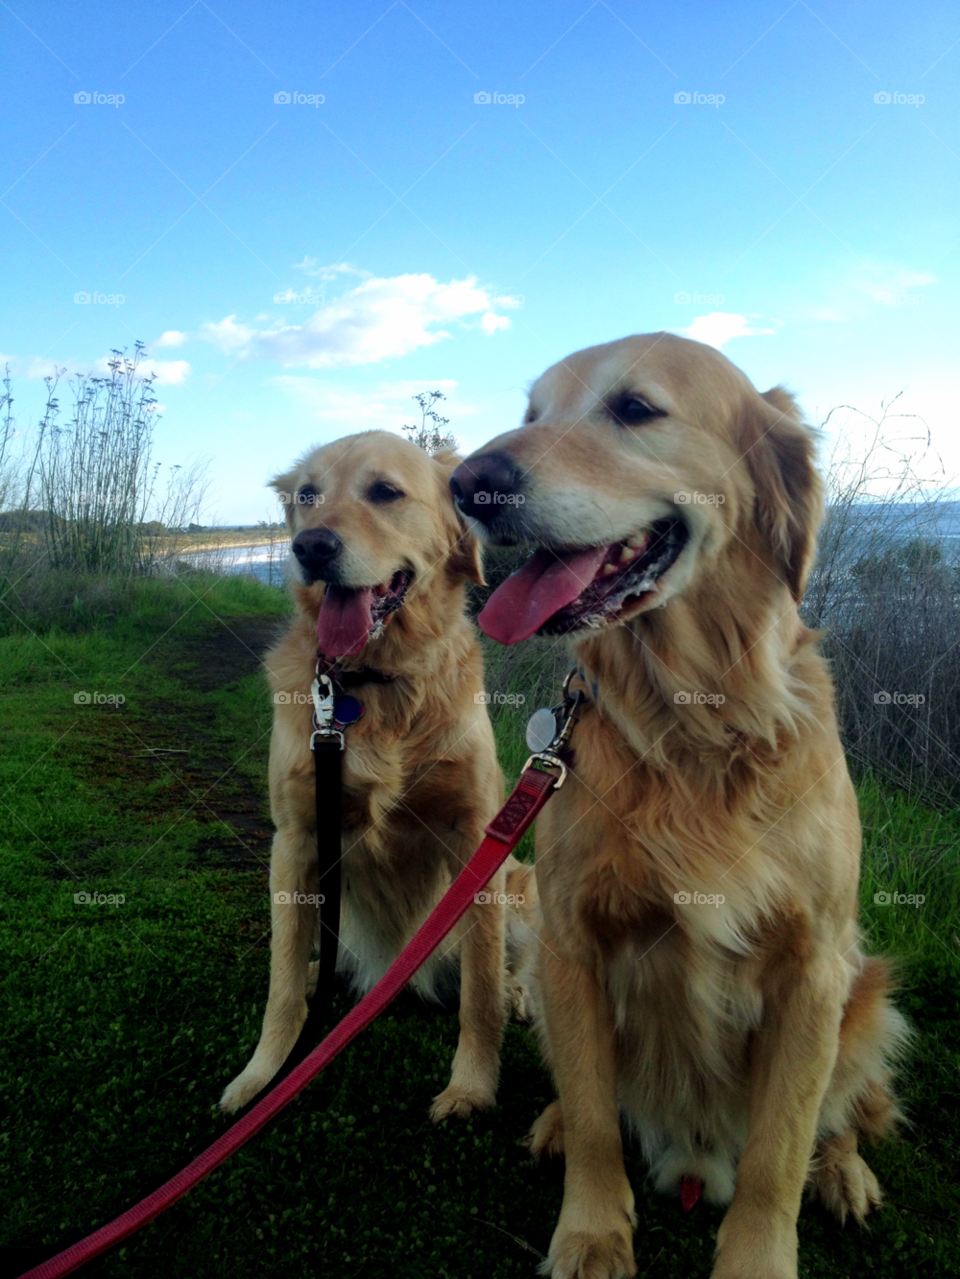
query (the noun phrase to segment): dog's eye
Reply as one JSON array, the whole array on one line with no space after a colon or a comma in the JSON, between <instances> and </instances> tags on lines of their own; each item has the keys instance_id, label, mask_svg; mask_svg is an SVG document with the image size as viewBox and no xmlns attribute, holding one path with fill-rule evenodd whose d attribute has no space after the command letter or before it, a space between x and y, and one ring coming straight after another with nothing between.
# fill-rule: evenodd
<instances>
[{"instance_id":1,"label":"dog's eye","mask_svg":"<svg viewBox=\"0 0 960 1279\"><path fill-rule=\"evenodd\" d=\"M613 401L609 406L609 410L618 423L625 426L633 426L640 425L659 417L664 416L664 411L653 406L636 395L626 394Z\"/></svg>"},{"instance_id":2,"label":"dog's eye","mask_svg":"<svg viewBox=\"0 0 960 1279\"><path fill-rule=\"evenodd\" d=\"M536 419L536 412L533 408L529 408L525 416L524 421L525 424L532 424Z\"/></svg>"},{"instance_id":3,"label":"dog's eye","mask_svg":"<svg viewBox=\"0 0 960 1279\"><path fill-rule=\"evenodd\" d=\"M404 493L399 489L389 483L382 481L378 481L371 488L368 494L369 500L375 503L389 503L394 501L403 497Z\"/></svg>"},{"instance_id":4,"label":"dog's eye","mask_svg":"<svg viewBox=\"0 0 960 1279\"><path fill-rule=\"evenodd\" d=\"M311 484L307 484L300 487L296 494L296 503L299 505L314 505L320 500L320 496L315 486Z\"/></svg>"}]
</instances>

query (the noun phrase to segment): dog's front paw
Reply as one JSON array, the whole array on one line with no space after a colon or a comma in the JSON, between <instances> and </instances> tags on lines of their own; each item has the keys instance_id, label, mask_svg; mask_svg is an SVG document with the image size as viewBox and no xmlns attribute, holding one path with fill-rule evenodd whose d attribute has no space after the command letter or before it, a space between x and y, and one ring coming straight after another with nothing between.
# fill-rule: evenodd
<instances>
[{"instance_id":1,"label":"dog's front paw","mask_svg":"<svg viewBox=\"0 0 960 1279\"><path fill-rule=\"evenodd\" d=\"M451 1084L440 1094L434 1098L429 1112L432 1123L439 1123L451 1117L463 1119L468 1118L474 1111L490 1109L495 1103L495 1095L478 1088L470 1088Z\"/></svg>"},{"instance_id":2,"label":"dog's front paw","mask_svg":"<svg viewBox=\"0 0 960 1279\"><path fill-rule=\"evenodd\" d=\"M633 1192L624 1174L613 1178L605 1185L582 1186L580 1195L565 1194L559 1221L550 1244L549 1255L540 1268L540 1273L555 1279L631 1279L637 1272L633 1247L633 1229L636 1224ZM549 1116L552 1108L548 1107L542 1118ZM559 1116L559 1103L555 1103L557 1110L554 1117Z\"/></svg>"},{"instance_id":3,"label":"dog's front paw","mask_svg":"<svg viewBox=\"0 0 960 1279\"><path fill-rule=\"evenodd\" d=\"M258 1094L270 1081L271 1075L265 1075L258 1071L253 1071L249 1066L225 1088L218 1104L219 1110L225 1114L230 1114L244 1106Z\"/></svg>"},{"instance_id":4,"label":"dog's front paw","mask_svg":"<svg viewBox=\"0 0 960 1279\"><path fill-rule=\"evenodd\" d=\"M564 1133L563 1116L559 1100L548 1105L532 1126L528 1135L528 1144L533 1157L536 1161L544 1154L551 1156L562 1156L564 1152Z\"/></svg>"},{"instance_id":5,"label":"dog's front paw","mask_svg":"<svg viewBox=\"0 0 960 1279\"><path fill-rule=\"evenodd\" d=\"M718 1255L710 1279L797 1279L797 1260L798 1244L795 1224L786 1215L776 1216L767 1208L762 1209L753 1205L740 1207L735 1200L719 1228L717 1242Z\"/></svg>"},{"instance_id":6,"label":"dog's front paw","mask_svg":"<svg viewBox=\"0 0 960 1279\"><path fill-rule=\"evenodd\" d=\"M861 1226L869 1212L882 1202L882 1192L875 1176L857 1151L855 1134L850 1133L826 1140L821 1146L812 1176L814 1197L819 1199L844 1225L849 1212Z\"/></svg>"},{"instance_id":7,"label":"dog's front paw","mask_svg":"<svg viewBox=\"0 0 960 1279\"><path fill-rule=\"evenodd\" d=\"M563 1231L559 1227L551 1243L549 1256L540 1269L540 1274L556 1279L630 1279L638 1273L634 1257L631 1232L625 1228L605 1232Z\"/></svg>"}]
</instances>

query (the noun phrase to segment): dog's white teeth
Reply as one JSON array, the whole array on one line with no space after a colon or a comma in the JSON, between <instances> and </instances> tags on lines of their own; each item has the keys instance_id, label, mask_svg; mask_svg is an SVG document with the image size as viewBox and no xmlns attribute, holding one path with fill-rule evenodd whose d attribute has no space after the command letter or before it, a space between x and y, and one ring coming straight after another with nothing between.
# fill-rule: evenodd
<instances>
[{"instance_id":1,"label":"dog's white teeth","mask_svg":"<svg viewBox=\"0 0 960 1279\"><path fill-rule=\"evenodd\" d=\"M603 566L602 572L602 576L609 576L615 574L618 570L618 565L608 563Z\"/></svg>"},{"instance_id":2,"label":"dog's white teeth","mask_svg":"<svg viewBox=\"0 0 960 1279\"><path fill-rule=\"evenodd\" d=\"M644 535L640 540L630 541L626 545L634 554L645 549L649 540L649 535Z\"/></svg>"},{"instance_id":3,"label":"dog's white teeth","mask_svg":"<svg viewBox=\"0 0 960 1279\"><path fill-rule=\"evenodd\" d=\"M389 584L385 583L381 583L374 588L377 595L381 596L386 596L389 591Z\"/></svg>"},{"instance_id":4,"label":"dog's white teeth","mask_svg":"<svg viewBox=\"0 0 960 1279\"><path fill-rule=\"evenodd\" d=\"M636 557L637 550L628 544L623 546L620 555L620 563L627 563Z\"/></svg>"}]
</instances>

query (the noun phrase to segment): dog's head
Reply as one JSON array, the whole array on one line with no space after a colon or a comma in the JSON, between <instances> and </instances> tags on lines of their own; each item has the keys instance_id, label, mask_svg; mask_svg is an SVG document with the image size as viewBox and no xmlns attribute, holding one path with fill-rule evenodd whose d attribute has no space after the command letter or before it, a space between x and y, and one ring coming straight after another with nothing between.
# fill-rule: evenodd
<instances>
[{"instance_id":1,"label":"dog's head","mask_svg":"<svg viewBox=\"0 0 960 1279\"><path fill-rule=\"evenodd\" d=\"M306 606L318 608L318 645L328 657L357 656L369 642L378 639L394 614L406 604L412 606L433 591L460 584L467 578L482 583L478 543L456 514L447 485L458 458L450 451L431 457L415 445L386 431L371 431L343 438L310 452L287 473L270 482L284 500L291 539L291 570Z\"/></svg>"},{"instance_id":2,"label":"dog's head","mask_svg":"<svg viewBox=\"0 0 960 1279\"><path fill-rule=\"evenodd\" d=\"M531 559L492 595L479 620L490 636L508 645L533 635L596 630L629 620L708 580L723 553L736 549L797 602L802 596L822 511L821 484L813 464L813 443L791 396L779 387L761 396L744 375L714 348L664 333L629 338L581 351L548 369L532 387L523 426L492 441L457 467L449 482L458 507L480 535L497 544L531 544Z\"/></svg>"}]
</instances>

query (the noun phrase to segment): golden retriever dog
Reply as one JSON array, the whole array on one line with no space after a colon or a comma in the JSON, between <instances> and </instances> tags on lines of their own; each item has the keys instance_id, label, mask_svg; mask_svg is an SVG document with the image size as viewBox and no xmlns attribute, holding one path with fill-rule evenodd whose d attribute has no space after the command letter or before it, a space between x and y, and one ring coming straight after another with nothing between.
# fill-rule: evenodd
<instances>
[{"instance_id":1,"label":"golden retriever dog","mask_svg":"<svg viewBox=\"0 0 960 1279\"><path fill-rule=\"evenodd\" d=\"M269 765L271 807L276 830L270 866L272 925L270 986L261 1037L250 1063L225 1090L220 1105L228 1113L245 1104L267 1084L284 1062L300 1033L317 978L317 963L310 964L311 949L325 944L318 932L316 827L310 691L319 652L340 671L383 676L349 689L363 702L365 714L344 731L341 943L337 966L362 994L383 975L480 843L484 828L502 801L502 780L484 699L482 660L475 630L465 615L465 582L482 582L478 544L457 516L447 483L458 458L450 451L431 457L415 445L388 432L370 431L320 447L271 483L286 497L297 615L289 631L264 659L276 695ZM507 996L505 984L505 870L487 886L492 901L478 901L411 983L425 999L436 996L460 958L460 1035L449 1085L432 1103L434 1122L494 1104ZM525 896L532 907L531 872L511 861L513 897Z\"/></svg>"},{"instance_id":2,"label":"golden retriever dog","mask_svg":"<svg viewBox=\"0 0 960 1279\"><path fill-rule=\"evenodd\" d=\"M797 1219L805 1184L841 1219L862 1220L881 1198L877 1182L858 1152L858 1140L883 1135L897 1116L889 1078L907 1027L890 1003L888 969L861 951L857 923L860 833L857 805L838 734L829 669L798 614L823 508L812 439L790 394L779 387L762 394L717 350L662 332L595 346L556 364L533 385L524 423L465 460L450 480L458 505L490 542L534 547L529 560L492 595L478 621L487 634L507 645L538 634L574 637L585 703L571 740L570 775L537 820L536 873L542 911L538 957L542 1044L559 1096L532 1127L532 1150L566 1155L563 1207L542 1272L558 1279L615 1279L636 1274L632 1240L634 1197L624 1169L618 1108L640 1142L658 1189L726 1205L712 1279L796 1279Z\"/></svg>"}]
</instances>

